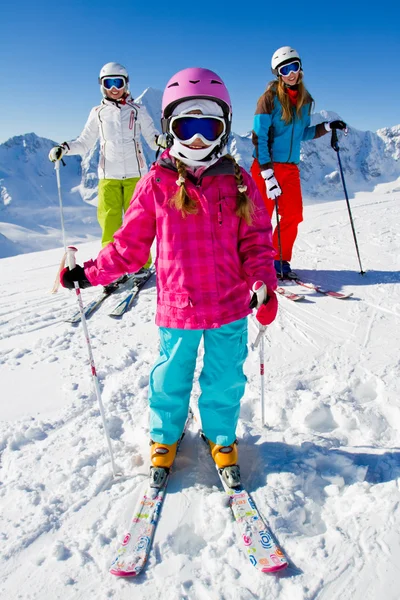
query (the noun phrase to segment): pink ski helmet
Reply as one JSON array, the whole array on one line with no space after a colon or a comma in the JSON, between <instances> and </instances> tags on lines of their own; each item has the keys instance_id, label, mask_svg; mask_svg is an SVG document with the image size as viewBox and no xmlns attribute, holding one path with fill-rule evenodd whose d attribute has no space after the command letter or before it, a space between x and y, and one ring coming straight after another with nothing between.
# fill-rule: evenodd
<instances>
[{"instance_id":1,"label":"pink ski helmet","mask_svg":"<svg viewBox=\"0 0 400 600\"><path fill-rule=\"evenodd\" d=\"M221 107L223 111L226 124L226 141L229 135L231 127L232 111L230 97L227 89L221 78L214 72L210 70L197 67L182 70L175 74L168 82L164 91L162 102L162 112L161 119L162 129L164 133L168 133L168 120L177 104L193 98L202 98L212 100L218 103Z\"/></svg>"}]
</instances>

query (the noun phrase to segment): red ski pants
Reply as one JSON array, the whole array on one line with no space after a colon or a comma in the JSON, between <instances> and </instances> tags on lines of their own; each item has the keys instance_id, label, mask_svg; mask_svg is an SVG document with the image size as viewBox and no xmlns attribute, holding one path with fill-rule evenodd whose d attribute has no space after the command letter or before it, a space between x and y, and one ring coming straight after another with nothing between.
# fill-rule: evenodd
<instances>
[{"instance_id":1,"label":"red ski pants","mask_svg":"<svg viewBox=\"0 0 400 600\"><path fill-rule=\"evenodd\" d=\"M280 229L282 260L290 262L292 255L293 246L297 236L298 226L303 220L303 214L302 199L299 168L296 164L280 163L273 163L274 174L283 193L277 198ZM262 176L260 167L256 158L251 167L251 174L261 194L271 218L272 218L275 208L275 200L271 200L267 197L265 181ZM273 244L276 251L275 260L280 260L278 233L276 226L273 233Z\"/></svg>"}]
</instances>

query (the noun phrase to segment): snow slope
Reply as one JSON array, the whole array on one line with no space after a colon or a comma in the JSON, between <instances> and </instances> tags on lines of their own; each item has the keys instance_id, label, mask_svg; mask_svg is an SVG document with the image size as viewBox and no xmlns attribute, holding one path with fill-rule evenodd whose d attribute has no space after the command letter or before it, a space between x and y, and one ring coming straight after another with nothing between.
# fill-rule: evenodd
<instances>
[{"instance_id":1,"label":"snow slope","mask_svg":"<svg viewBox=\"0 0 400 600\"><path fill-rule=\"evenodd\" d=\"M82 328L70 326L62 320L77 308L74 294L62 289L53 296L50 292L62 253L62 248L1 259L0 334L0 446L1 452L0 597L9 600L153 599L174 600L377 600L398 600L400 579L400 485L399 256L400 198L393 185L382 185L373 193L356 194L352 207L365 276L360 275L345 201L306 206L293 265L302 276L332 288L354 291L351 299L340 301L303 289L308 300L294 304L281 297L278 317L267 333L265 382L266 424L261 423L258 353L250 351L246 366L249 383L243 400L238 432L242 478L290 559L291 567L280 577L258 574L239 550L237 533L215 471L197 432L200 423L194 422L181 445L147 570L136 580L118 580L107 571L142 489L149 466L147 392L149 371L157 353L158 339L154 323L155 293L154 280L145 287L133 308L118 322L106 316L117 297L108 300L88 323L116 460L125 475L114 482L97 403L92 385ZM78 262L98 253L99 241L79 245ZM98 294L96 288L83 291L85 302ZM195 412L199 388L195 381L192 402ZM249 321L250 338L256 337L255 324Z\"/></svg>"}]
</instances>

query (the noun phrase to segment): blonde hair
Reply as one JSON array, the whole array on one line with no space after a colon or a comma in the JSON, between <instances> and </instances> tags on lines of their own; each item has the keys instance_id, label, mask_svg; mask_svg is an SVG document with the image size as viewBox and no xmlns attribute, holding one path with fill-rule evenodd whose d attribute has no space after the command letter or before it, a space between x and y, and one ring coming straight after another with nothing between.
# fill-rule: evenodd
<instances>
[{"instance_id":1,"label":"blonde hair","mask_svg":"<svg viewBox=\"0 0 400 600\"><path fill-rule=\"evenodd\" d=\"M177 182L179 188L174 196L170 200L170 206L174 207L182 213L184 219L189 214L197 214L198 208L196 201L190 197L186 190L185 183L187 175L187 170L185 164L176 158L176 164L179 176ZM237 216L244 219L247 224L251 225L254 208L252 201L246 193L247 187L244 183L242 172L238 164L232 155L227 154L224 157L228 159L233 163L234 169L234 174L237 186L236 211Z\"/></svg>"},{"instance_id":2,"label":"blonde hair","mask_svg":"<svg viewBox=\"0 0 400 600\"><path fill-rule=\"evenodd\" d=\"M286 91L287 88L283 82L281 76L279 79L271 82L266 90L275 93L282 107L282 119L286 124L290 124L293 119L293 106L291 103L290 98ZM310 104L309 113L313 110L314 101L310 94L307 90L302 80L301 74L297 86L298 93L296 105L296 113L299 118L301 117L301 111L304 105Z\"/></svg>"}]
</instances>

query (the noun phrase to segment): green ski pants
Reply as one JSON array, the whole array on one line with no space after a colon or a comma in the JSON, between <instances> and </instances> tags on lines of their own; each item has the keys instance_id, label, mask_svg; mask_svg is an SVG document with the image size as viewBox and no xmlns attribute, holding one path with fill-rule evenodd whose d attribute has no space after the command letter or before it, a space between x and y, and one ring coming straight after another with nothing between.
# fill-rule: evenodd
<instances>
[{"instance_id":1,"label":"green ski pants","mask_svg":"<svg viewBox=\"0 0 400 600\"><path fill-rule=\"evenodd\" d=\"M98 221L102 230L102 247L104 247L113 241L114 233L122 226L123 220L123 216L129 207L136 185L140 178L128 178L123 180L113 179L100 179L98 186L98 206L97 213ZM152 264L151 254L147 262L144 266L148 267Z\"/></svg>"}]
</instances>

